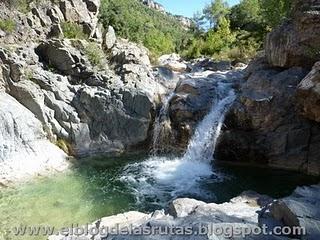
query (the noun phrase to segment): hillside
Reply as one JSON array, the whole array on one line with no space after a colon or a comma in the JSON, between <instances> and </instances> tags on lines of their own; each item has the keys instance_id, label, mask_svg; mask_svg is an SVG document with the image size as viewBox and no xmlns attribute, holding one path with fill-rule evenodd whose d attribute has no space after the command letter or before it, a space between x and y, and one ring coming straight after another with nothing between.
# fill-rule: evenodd
<instances>
[{"instance_id":1,"label":"hillside","mask_svg":"<svg viewBox=\"0 0 320 240\"><path fill-rule=\"evenodd\" d=\"M158 56L166 53L179 52L184 49L192 35L181 23L176 17L166 14L161 11L148 7L138 0L102 0L100 19L106 29L109 24L114 27L118 35L131 41L141 43L149 49L154 55Z\"/></svg>"}]
</instances>

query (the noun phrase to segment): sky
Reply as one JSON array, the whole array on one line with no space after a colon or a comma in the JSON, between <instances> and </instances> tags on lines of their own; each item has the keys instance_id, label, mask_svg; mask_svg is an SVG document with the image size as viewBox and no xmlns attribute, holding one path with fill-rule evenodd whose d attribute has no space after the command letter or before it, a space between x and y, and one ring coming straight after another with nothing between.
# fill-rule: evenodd
<instances>
[{"instance_id":1,"label":"sky","mask_svg":"<svg viewBox=\"0 0 320 240\"><path fill-rule=\"evenodd\" d=\"M155 1L163 5L167 11L173 13L173 14L182 15L189 17L193 17L193 14L198 11L201 11L206 4L211 2L211 0L157 0ZM239 0L228 0L229 5L231 6L239 2Z\"/></svg>"}]
</instances>

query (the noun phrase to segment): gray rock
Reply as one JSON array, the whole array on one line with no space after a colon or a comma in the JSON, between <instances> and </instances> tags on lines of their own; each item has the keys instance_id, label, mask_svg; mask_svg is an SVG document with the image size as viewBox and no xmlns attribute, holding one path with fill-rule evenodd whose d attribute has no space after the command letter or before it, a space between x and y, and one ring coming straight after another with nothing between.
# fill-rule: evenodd
<instances>
[{"instance_id":1,"label":"gray rock","mask_svg":"<svg viewBox=\"0 0 320 240\"><path fill-rule=\"evenodd\" d=\"M182 61L181 57L177 54L170 54L168 55L164 55L160 57L159 57L158 61L160 66L163 66L168 68L175 72L185 72L187 69L187 64Z\"/></svg>"},{"instance_id":2,"label":"gray rock","mask_svg":"<svg viewBox=\"0 0 320 240\"><path fill-rule=\"evenodd\" d=\"M48 37L53 37L60 36L58 27L51 28L52 26L66 21L77 24L83 27L89 37L93 38L98 37L95 33L98 26L98 10L100 6L100 0L61 0L63 1L55 2L47 1L42 4L35 3L31 4L31 11L27 13L22 13L18 11L18 9L9 8L5 2L0 2L1 14L5 19L12 19L16 24L16 29L12 33L3 35L0 38L0 43L18 43L33 42L46 39Z\"/></svg>"},{"instance_id":3,"label":"gray rock","mask_svg":"<svg viewBox=\"0 0 320 240\"><path fill-rule=\"evenodd\" d=\"M105 34L103 42L104 47L107 49L111 49L115 44L117 39L116 36L114 29L111 25L110 27L109 25L108 30Z\"/></svg>"},{"instance_id":4,"label":"gray rock","mask_svg":"<svg viewBox=\"0 0 320 240\"><path fill-rule=\"evenodd\" d=\"M51 27L50 32L48 34L48 38L62 38L64 36L63 31L60 25L61 24L53 24Z\"/></svg>"},{"instance_id":5,"label":"gray rock","mask_svg":"<svg viewBox=\"0 0 320 240\"><path fill-rule=\"evenodd\" d=\"M227 73L216 73L208 71L210 72L198 74L189 74L186 79L181 79L178 83L174 92L174 96L170 99L169 108L169 114L172 138L178 150L183 150L186 148L190 138L198 122L207 114L216 98L217 98L217 83L220 81L228 83L231 85L238 83L243 78L241 71L231 71ZM172 145L173 143L169 141L168 146Z\"/></svg>"},{"instance_id":6,"label":"gray rock","mask_svg":"<svg viewBox=\"0 0 320 240\"><path fill-rule=\"evenodd\" d=\"M0 91L2 91L6 89L7 88L7 84L2 73L2 68L0 64Z\"/></svg>"},{"instance_id":7,"label":"gray rock","mask_svg":"<svg viewBox=\"0 0 320 240\"><path fill-rule=\"evenodd\" d=\"M230 61L215 61L211 59L207 58L208 59L201 59L192 65L192 69L195 71L199 71L200 69L204 70L217 71L227 71L232 69L232 66Z\"/></svg>"},{"instance_id":8,"label":"gray rock","mask_svg":"<svg viewBox=\"0 0 320 240\"><path fill-rule=\"evenodd\" d=\"M68 166L65 153L53 144L47 140L45 132L43 130L41 122L27 109L20 104L13 98L5 93L0 93L0 166L0 183L5 184L24 180L33 176L41 174L47 174L50 172L58 170L59 171L65 170Z\"/></svg>"},{"instance_id":9,"label":"gray rock","mask_svg":"<svg viewBox=\"0 0 320 240\"><path fill-rule=\"evenodd\" d=\"M67 40L60 40L54 39L56 40L50 40L42 43L36 48L36 52L39 56L40 60L62 72L63 74L68 75L82 79L88 78L93 74L91 65L89 61L82 55L80 51L72 46L72 42Z\"/></svg>"},{"instance_id":10,"label":"gray rock","mask_svg":"<svg viewBox=\"0 0 320 240\"><path fill-rule=\"evenodd\" d=\"M117 94L104 89L92 87L85 87L80 90L73 102L82 120L88 124L92 143L90 151L97 153L105 153L115 151L124 151L125 148L143 143L148 138L148 132L152 119L150 113L153 108L152 100L142 92L138 92L133 89L129 91L125 90ZM107 123L117 123L116 128L114 124L100 124L104 122Z\"/></svg>"},{"instance_id":11,"label":"gray rock","mask_svg":"<svg viewBox=\"0 0 320 240\"><path fill-rule=\"evenodd\" d=\"M304 78L298 86L297 94L298 102L298 106L302 115L310 119L315 121L320 122L320 104L319 106L320 98L320 62L317 62L314 66L312 71Z\"/></svg>"},{"instance_id":12,"label":"gray rock","mask_svg":"<svg viewBox=\"0 0 320 240\"><path fill-rule=\"evenodd\" d=\"M276 201L269 206L260 217L262 222L266 218L268 218L276 224L281 224L282 226L295 227L300 227L304 228L306 232L306 236L299 236L303 238L301 239L315 240L319 239L320 235L320 212L317 207L320 201L320 194L319 196L320 189L320 185L316 185L309 187L298 187L292 195L288 197Z\"/></svg>"},{"instance_id":13,"label":"gray rock","mask_svg":"<svg viewBox=\"0 0 320 240\"><path fill-rule=\"evenodd\" d=\"M175 200L171 203L170 204L168 208L168 213L174 217L177 218L185 217L189 215L194 212L196 208L200 206L205 204L204 202L195 200L193 199L183 198L185 199L177 199Z\"/></svg>"},{"instance_id":14,"label":"gray rock","mask_svg":"<svg viewBox=\"0 0 320 240\"><path fill-rule=\"evenodd\" d=\"M107 227L111 227L119 224L120 228L130 228L134 226L136 230L141 229L157 229L162 231L160 233L146 234L129 234L125 235L117 234L111 234L104 236L98 235L94 237L97 240L107 240L111 239L124 240L136 240L140 239L151 240L165 239L172 240L180 240L189 239L202 240L217 239L221 240L230 239L230 229L232 228L252 230L258 227L258 212L262 208L256 203L267 197L253 192L250 192L233 199L229 203L217 204L212 203L208 204L192 199L178 199L170 204L173 211L166 215L164 210L154 212L148 215L136 212L131 212L105 218L94 223L89 226ZM283 237L246 234L246 236L234 235L232 239L247 239L265 240L276 239L288 239ZM70 236L66 237L60 236L51 236L48 240L68 240L93 239L94 236ZM189 234L174 234L168 229L185 229L193 230L193 233ZM205 234L197 234L201 228L203 232L204 228L213 230ZM220 234L222 228L227 230L224 234ZM168 234L164 234L167 229ZM174 216L168 215L172 213Z\"/></svg>"},{"instance_id":15,"label":"gray rock","mask_svg":"<svg viewBox=\"0 0 320 240\"><path fill-rule=\"evenodd\" d=\"M297 86L308 72L301 68L293 68L286 70L276 69L267 65L261 59L251 63L247 70L248 80L242 85L238 99L233 106L226 118L224 132L221 137L216 152L217 159L228 161L243 162L253 162L261 164L266 164L273 167L302 171L311 174L318 175L319 173L319 153L316 149L320 146L318 135L318 126L302 117L295 111L296 107L295 96Z\"/></svg>"},{"instance_id":16,"label":"gray rock","mask_svg":"<svg viewBox=\"0 0 320 240\"><path fill-rule=\"evenodd\" d=\"M315 62L319 59L319 53L320 45L319 41L320 37L320 22L319 17L320 13L317 7L318 6L318 2L311 0L295 0L293 3L293 9L292 19L283 23L282 25L275 29L267 36L265 50L268 61L272 66L279 67L285 67L287 68L295 66L303 66L309 68L311 68Z\"/></svg>"}]
</instances>

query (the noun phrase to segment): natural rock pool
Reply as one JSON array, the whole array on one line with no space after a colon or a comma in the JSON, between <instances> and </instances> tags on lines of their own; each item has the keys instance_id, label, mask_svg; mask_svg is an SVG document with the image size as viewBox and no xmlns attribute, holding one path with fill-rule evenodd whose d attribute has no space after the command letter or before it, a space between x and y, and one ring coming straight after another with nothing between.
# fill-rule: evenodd
<instances>
[{"instance_id":1,"label":"natural rock pool","mask_svg":"<svg viewBox=\"0 0 320 240\"><path fill-rule=\"evenodd\" d=\"M287 196L294 190L296 186L317 183L318 179L296 173L262 168L226 166L207 167L200 163L186 166L177 159L163 158L150 158L139 155L108 159L104 158L86 160L76 166L67 173L63 173L47 178L39 178L29 183L6 189L0 190L0 239L24 239L41 240L47 238L42 236L36 237L19 237L6 234L6 230L15 226L26 225L47 225L59 227L68 226L74 223L81 224L89 223L99 218L131 210L149 211L164 208L167 202L177 197L191 197L209 202L224 202L238 195L243 191L251 190L277 198ZM181 183L196 176L197 181L191 183ZM192 167L192 171L186 173L184 167ZM163 176L176 182L163 181Z\"/></svg>"}]
</instances>

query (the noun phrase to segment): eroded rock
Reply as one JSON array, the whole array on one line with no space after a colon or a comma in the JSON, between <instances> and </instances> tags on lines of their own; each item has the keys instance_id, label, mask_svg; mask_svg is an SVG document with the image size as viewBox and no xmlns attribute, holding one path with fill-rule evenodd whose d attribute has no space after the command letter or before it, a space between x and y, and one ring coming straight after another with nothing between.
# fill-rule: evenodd
<instances>
[{"instance_id":1,"label":"eroded rock","mask_svg":"<svg viewBox=\"0 0 320 240\"><path fill-rule=\"evenodd\" d=\"M68 165L67 160L67 155L56 146L47 140L46 134L43 130L41 122L26 108L13 98L7 94L2 92L0 95L0 151L0 183L5 184L24 180L27 178L41 174L47 174L53 171L61 171L67 169Z\"/></svg>"},{"instance_id":2,"label":"eroded rock","mask_svg":"<svg viewBox=\"0 0 320 240\"><path fill-rule=\"evenodd\" d=\"M273 31L267 36L265 50L268 61L272 66L289 68L295 66L311 68L315 62L319 59L320 49L320 14L317 1L309 0L295 0L293 3L293 9L292 19L285 22Z\"/></svg>"},{"instance_id":3,"label":"eroded rock","mask_svg":"<svg viewBox=\"0 0 320 240\"><path fill-rule=\"evenodd\" d=\"M315 121L320 122L320 62L317 62L314 66L312 70L301 82L298 86L297 94L298 104L299 108L302 115L310 119Z\"/></svg>"},{"instance_id":4,"label":"eroded rock","mask_svg":"<svg viewBox=\"0 0 320 240\"><path fill-rule=\"evenodd\" d=\"M260 59L251 63L247 71L248 79L242 86L240 95L226 118L225 125L225 130L221 137L220 142L217 148L217 158L228 161L243 162L252 162L269 165L275 167L287 169L298 170L312 174L318 175L319 173L319 153L316 149L320 147L319 136L319 129L316 123L311 122L299 115L296 109L295 95L297 86L308 72L301 68L293 68L286 70L273 68L267 65L264 61Z\"/></svg>"}]
</instances>

